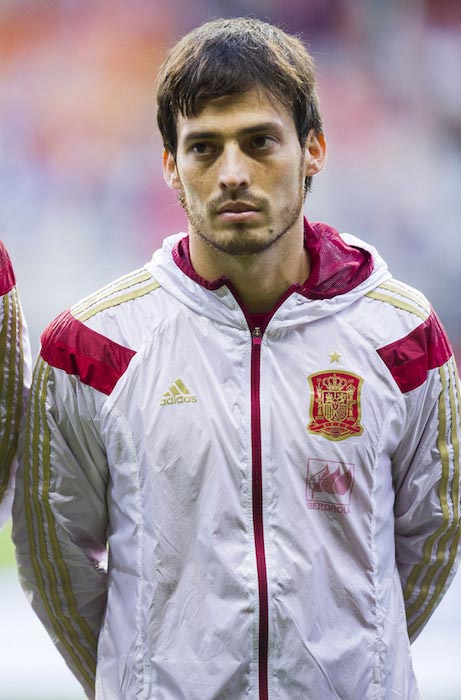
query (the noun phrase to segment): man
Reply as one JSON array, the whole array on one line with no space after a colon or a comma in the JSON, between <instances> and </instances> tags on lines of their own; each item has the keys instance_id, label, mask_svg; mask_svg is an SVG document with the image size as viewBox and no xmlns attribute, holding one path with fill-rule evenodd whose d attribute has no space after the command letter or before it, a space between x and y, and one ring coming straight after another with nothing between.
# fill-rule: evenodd
<instances>
[{"instance_id":1,"label":"man","mask_svg":"<svg viewBox=\"0 0 461 700\"><path fill-rule=\"evenodd\" d=\"M13 495L16 462L15 460L21 415L25 394L25 387L30 382L30 350L27 332L18 296L13 268L4 244L0 240L0 528L4 525L10 514Z\"/></svg>"},{"instance_id":2,"label":"man","mask_svg":"<svg viewBox=\"0 0 461 700\"><path fill-rule=\"evenodd\" d=\"M170 237L147 265L84 300L59 317L44 333L30 400L14 532L23 584L56 644L89 695L101 699L269 700L419 698L408 645L426 623L453 576L459 533L459 392L454 358L443 329L424 297L392 277L374 248L327 226L303 221L303 202L312 177L324 167L326 153L311 58L298 40L261 21L242 19L206 23L181 40L166 60L158 80L158 121L165 145L164 171L167 184L177 191L189 219L189 234Z\"/></svg>"}]
</instances>

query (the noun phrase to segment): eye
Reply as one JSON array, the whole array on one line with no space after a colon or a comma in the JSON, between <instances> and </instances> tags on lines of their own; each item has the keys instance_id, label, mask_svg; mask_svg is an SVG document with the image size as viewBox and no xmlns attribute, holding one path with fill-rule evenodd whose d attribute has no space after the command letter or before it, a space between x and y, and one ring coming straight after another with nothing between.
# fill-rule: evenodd
<instances>
[{"instance_id":1,"label":"eye","mask_svg":"<svg viewBox=\"0 0 461 700\"><path fill-rule=\"evenodd\" d=\"M191 146L190 151L196 155L201 156L206 156L210 155L214 152L214 148L212 144L208 142L197 142Z\"/></svg>"},{"instance_id":2,"label":"eye","mask_svg":"<svg viewBox=\"0 0 461 700\"><path fill-rule=\"evenodd\" d=\"M260 135L253 138L251 142L251 147L257 150L267 150L275 145L275 138L265 135Z\"/></svg>"}]
</instances>

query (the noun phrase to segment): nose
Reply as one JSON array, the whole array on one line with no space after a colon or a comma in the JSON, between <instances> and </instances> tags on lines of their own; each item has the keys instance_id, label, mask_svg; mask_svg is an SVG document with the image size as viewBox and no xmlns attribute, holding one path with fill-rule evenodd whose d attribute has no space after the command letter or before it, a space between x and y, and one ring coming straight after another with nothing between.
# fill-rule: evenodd
<instances>
[{"instance_id":1,"label":"nose","mask_svg":"<svg viewBox=\"0 0 461 700\"><path fill-rule=\"evenodd\" d=\"M219 167L219 185L222 190L233 190L241 188L247 188L250 183L250 176L248 159L237 144L233 144L226 146L221 155Z\"/></svg>"}]
</instances>

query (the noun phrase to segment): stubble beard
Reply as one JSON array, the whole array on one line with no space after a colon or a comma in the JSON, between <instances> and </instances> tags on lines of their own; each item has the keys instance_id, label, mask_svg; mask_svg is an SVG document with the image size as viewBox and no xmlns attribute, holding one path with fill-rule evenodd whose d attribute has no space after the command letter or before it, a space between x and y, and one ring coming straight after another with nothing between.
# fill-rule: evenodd
<instances>
[{"instance_id":1,"label":"stubble beard","mask_svg":"<svg viewBox=\"0 0 461 700\"><path fill-rule=\"evenodd\" d=\"M258 235L252 235L251 229L244 224L234 224L231 228L218 232L223 235L214 235L207 232L207 227L204 217L196 213L189 204L183 190L178 193L178 201L184 209L189 221L191 231L207 245L219 252L233 256L251 256L259 254L274 246L295 224L303 210L305 198L304 189L304 176L300 180L299 196L295 206L287 207L280 212L277 230L269 225L265 232ZM243 199L248 200L244 195Z\"/></svg>"}]
</instances>

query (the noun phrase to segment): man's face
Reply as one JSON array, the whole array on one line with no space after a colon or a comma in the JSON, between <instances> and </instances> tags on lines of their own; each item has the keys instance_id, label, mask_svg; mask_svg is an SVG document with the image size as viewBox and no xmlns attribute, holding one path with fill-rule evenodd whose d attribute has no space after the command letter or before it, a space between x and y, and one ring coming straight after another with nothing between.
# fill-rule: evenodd
<instances>
[{"instance_id":1,"label":"man's face","mask_svg":"<svg viewBox=\"0 0 461 700\"><path fill-rule=\"evenodd\" d=\"M197 116L190 118L179 116L177 126L178 143L176 160L172 154L164 153L164 171L168 184L179 191L179 197L189 219L190 233L220 251L233 255L249 255L264 251L302 220L305 177L322 168L314 166L308 143L304 149L300 144L292 116L280 102L262 90L254 89L242 94L226 96L209 101ZM308 142L316 138L311 131Z\"/></svg>"}]
</instances>

